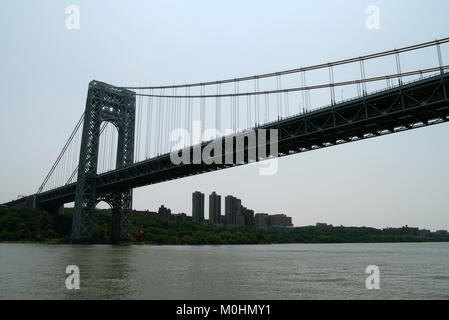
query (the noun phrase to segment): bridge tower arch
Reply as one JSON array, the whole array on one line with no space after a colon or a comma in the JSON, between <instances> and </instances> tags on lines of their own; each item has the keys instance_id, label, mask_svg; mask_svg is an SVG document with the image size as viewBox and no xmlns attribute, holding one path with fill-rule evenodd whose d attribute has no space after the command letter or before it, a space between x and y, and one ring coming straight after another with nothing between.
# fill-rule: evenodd
<instances>
[{"instance_id":1,"label":"bridge tower arch","mask_svg":"<svg viewBox=\"0 0 449 320\"><path fill-rule=\"evenodd\" d=\"M91 81L89 87L86 104L81 144L75 200L75 208L72 223L71 237L73 241L89 241L93 235L94 209L99 200L104 200L111 204L113 215L112 240L117 241L130 239L132 202L132 189L110 191L103 193L96 187L101 123L105 121L114 124L118 132L116 167L119 168L133 163L134 151L135 111L136 101L134 92L125 89L119 88L97 81Z\"/></svg>"}]
</instances>

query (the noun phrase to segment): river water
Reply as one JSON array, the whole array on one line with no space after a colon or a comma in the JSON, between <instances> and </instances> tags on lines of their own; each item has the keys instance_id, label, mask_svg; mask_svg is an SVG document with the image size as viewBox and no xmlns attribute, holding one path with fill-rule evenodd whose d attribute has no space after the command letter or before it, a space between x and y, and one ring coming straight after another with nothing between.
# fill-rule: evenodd
<instances>
[{"instance_id":1,"label":"river water","mask_svg":"<svg viewBox=\"0 0 449 320\"><path fill-rule=\"evenodd\" d=\"M449 243L379 244L326 244L314 245L298 244L276 245L234 246L138 246L18 244L0 243L0 299L222 299L226 300L259 299L449 299ZM69 264L78 266L80 273L80 290L70 290L66 289L66 268ZM370 275L364 272L369 265L379 266L380 290L367 290L365 282Z\"/></svg>"}]
</instances>

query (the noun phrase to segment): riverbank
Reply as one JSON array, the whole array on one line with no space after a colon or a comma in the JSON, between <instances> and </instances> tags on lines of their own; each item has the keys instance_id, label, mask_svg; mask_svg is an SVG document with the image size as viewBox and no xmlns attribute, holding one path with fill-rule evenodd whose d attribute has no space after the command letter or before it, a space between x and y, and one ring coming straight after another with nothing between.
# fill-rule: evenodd
<instances>
[{"instance_id":1,"label":"riverbank","mask_svg":"<svg viewBox=\"0 0 449 320\"><path fill-rule=\"evenodd\" d=\"M179 246L192 247L223 246L248 246L273 245L292 244L317 245L330 245L341 244L354 245L371 244L375 245L408 243L411 244L422 244L426 243L431 244L445 243L449 244L449 241L407 241L385 242L364 242L366 243L358 242L314 242L302 243L298 242L288 243L279 243L257 244L160 244L145 242L122 242L118 244L110 242L93 242L73 243L69 241L61 240L54 241L43 241L39 242L35 241L0 241L0 244L19 244L42 245L86 245L123 246L136 246L165 247Z\"/></svg>"},{"instance_id":2,"label":"riverbank","mask_svg":"<svg viewBox=\"0 0 449 320\"><path fill-rule=\"evenodd\" d=\"M283 229L264 229L252 227L237 227L221 226L188 222L176 222L144 214L135 214L133 218L132 235L137 238L140 231L143 231L145 244L160 245L225 245L244 244L248 245L263 244L275 244L302 243L306 244L343 243L387 243L410 242L449 242L449 234L430 233L423 235L397 234L386 230L364 227L352 227L314 226ZM69 238L73 211L68 209L61 215L52 215L46 212L32 209L12 209L0 208L0 242L23 242L56 244L63 243L71 243ZM111 244L111 214L105 211L99 210L95 214L95 219L93 231L94 237L91 243L100 244ZM131 245L138 242L130 242Z\"/></svg>"}]
</instances>

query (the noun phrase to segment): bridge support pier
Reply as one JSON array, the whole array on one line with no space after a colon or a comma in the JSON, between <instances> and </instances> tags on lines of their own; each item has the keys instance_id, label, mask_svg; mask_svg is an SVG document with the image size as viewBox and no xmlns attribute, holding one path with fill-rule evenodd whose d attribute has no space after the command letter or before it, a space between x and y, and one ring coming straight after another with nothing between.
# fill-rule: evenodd
<instances>
[{"instance_id":1,"label":"bridge support pier","mask_svg":"<svg viewBox=\"0 0 449 320\"><path fill-rule=\"evenodd\" d=\"M122 240L132 240L131 231L132 197L132 191L130 190L129 192L125 192L113 194L113 200L108 203L112 203L112 236L111 238L114 243L118 243Z\"/></svg>"},{"instance_id":2,"label":"bridge support pier","mask_svg":"<svg viewBox=\"0 0 449 320\"><path fill-rule=\"evenodd\" d=\"M98 175L97 170L101 126L102 122L110 122L117 128L118 132L116 167L120 168L133 163L134 149L135 109L136 101L134 92L116 87L97 81L92 81L89 85L83 128L79 162L78 177L75 198L75 210L72 223L71 237L73 241L89 241L93 239L94 210L99 201L104 201L110 204L113 212L112 225L112 239L116 242L123 240L131 240L132 189L128 190L119 190L107 193L97 186Z\"/></svg>"}]
</instances>

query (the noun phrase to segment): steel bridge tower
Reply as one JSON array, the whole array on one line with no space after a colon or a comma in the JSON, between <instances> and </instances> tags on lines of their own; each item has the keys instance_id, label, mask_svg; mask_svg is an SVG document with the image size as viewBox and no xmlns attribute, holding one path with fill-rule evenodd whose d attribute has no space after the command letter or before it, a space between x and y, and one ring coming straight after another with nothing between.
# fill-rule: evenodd
<instances>
[{"instance_id":1,"label":"steel bridge tower","mask_svg":"<svg viewBox=\"0 0 449 320\"><path fill-rule=\"evenodd\" d=\"M109 122L117 128L118 134L116 168L133 164L134 150L135 114L136 101L134 92L116 87L95 80L90 82L86 104L79 161L78 176L75 198L75 210L72 223L71 237L72 241L89 241L93 235L94 210L99 201L106 201L112 207L112 238L115 242L122 240L130 240L132 201L132 189L98 192L96 184L97 178L97 168L99 152L100 129L102 122Z\"/></svg>"}]
</instances>

